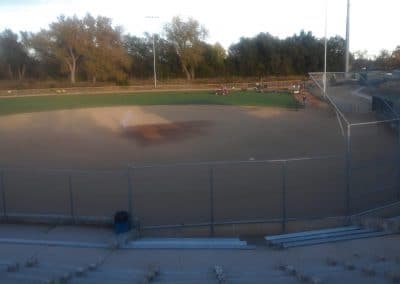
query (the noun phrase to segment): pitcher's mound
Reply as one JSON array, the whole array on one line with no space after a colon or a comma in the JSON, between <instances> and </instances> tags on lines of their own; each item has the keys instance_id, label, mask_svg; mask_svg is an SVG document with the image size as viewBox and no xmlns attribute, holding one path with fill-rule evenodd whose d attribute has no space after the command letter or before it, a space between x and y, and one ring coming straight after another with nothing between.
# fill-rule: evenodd
<instances>
[{"instance_id":1,"label":"pitcher's mound","mask_svg":"<svg viewBox=\"0 0 400 284\"><path fill-rule=\"evenodd\" d=\"M207 128L211 126L212 122L205 120L200 120L196 121L190 121L180 122L166 123L150 124L122 127L122 134L124 137L133 139L137 141L142 146L172 142L198 136L205 135Z\"/></svg>"}]
</instances>

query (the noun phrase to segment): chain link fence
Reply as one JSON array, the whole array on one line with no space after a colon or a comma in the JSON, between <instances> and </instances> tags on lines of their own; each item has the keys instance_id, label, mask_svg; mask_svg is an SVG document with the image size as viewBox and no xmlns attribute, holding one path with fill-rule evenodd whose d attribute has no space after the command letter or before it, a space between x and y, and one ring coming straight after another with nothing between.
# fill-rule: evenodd
<instances>
[{"instance_id":1,"label":"chain link fence","mask_svg":"<svg viewBox=\"0 0 400 284\"><path fill-rule=\"evenodd\" d=\"M346 176L347 182L346 187L348 204L347 215L360 211L370 209L372 203L376 206L384 205L389 201L399 200L400 158L400 112L396 110L400 101L398 96L392 95L395 93L400 94L400 80L383 71L362 72L349 73L311 73L310 77L313 84L313 93L329 103L336 113L346 144Z\"/></svg>"},{"instance_id":2,"label":"chain link fence","mask_svg":"<svg viewBox=\"0 0 400 284\"><path fill-rule=\"evenodd\" d=\"M348 180L346 174L346 158L342 155L280 160L221 162L136 166L132 166L124 171L88 171L32 169L14 169L4 168L0 170L0 207L2 218L6 220L47 220L74 223L112 223L113 214L120 210L128 211L135 222L144 230L151 228L206 227L212 235L215 226L234 224L280 223L284 232L287 220L341 217L349 214L348 208L352 214L398 200L399 196L399 161L385 161L387 168L377 171L375 165L365 164L365 167L353 168L352 178ZM372 183L370 179L381 179L383 174L386 181L384 185L377 181ZM351 193L347 192L349 181Z\"/></svg>"}]
</instances>

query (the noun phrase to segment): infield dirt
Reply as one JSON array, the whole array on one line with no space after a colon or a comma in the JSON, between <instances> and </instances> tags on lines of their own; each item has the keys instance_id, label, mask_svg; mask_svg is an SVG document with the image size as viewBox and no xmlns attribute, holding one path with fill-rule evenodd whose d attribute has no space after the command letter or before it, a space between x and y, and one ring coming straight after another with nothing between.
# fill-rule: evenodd
<instances>
[{"instance_id":1,"label":"infield dirt","mask_svg":"<svg viewBox=\"0 0 400 284\"><path fill-rule=\"evenodd\" d=\"M290 110L266 107L202 106L148 106L144 107L113 107L57 111L4 116L0 118L0 147L1 165L6 166L61 168L113 169L124 167L129 163L163 163L187 161L246 160L250 158L259 159L272 159L338 153L342 152L343 140L334 115L325 109Z\"/></svg>"}]
</instances>

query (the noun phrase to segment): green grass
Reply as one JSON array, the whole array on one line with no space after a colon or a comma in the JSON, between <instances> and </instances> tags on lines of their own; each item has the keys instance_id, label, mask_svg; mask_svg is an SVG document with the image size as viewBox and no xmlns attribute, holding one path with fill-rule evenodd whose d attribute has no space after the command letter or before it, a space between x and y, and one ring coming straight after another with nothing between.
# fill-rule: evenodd
<instances>
[{"instance_id":1,"label":"green grass","mask_svg":"<svg viewBox=\"0 0 400 284\"><path fill-rule=\"evenodd\" d=\"M234 92L227 96L218 96L209 91L195 91L191 92L173 92L121 94L69 95L39 96L4 98L0 98L0 115L56 110L67 109L96 107L115 106L138 105L231 105L254 106L269 106L291 108L296 108L300 106L291 94L285 93L257 93L253 91L241 92Z\"/></svg>"}]
</instances>

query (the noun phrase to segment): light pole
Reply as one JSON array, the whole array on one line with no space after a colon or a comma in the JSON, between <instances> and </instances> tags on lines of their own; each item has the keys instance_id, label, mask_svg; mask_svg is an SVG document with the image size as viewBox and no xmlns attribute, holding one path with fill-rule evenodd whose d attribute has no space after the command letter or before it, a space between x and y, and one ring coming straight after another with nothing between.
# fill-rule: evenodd
<instances>
[{"instance_id":1,"label":"light pole","mask_svg":"<svg viewBox=\"0 0 400 284\"><path fill-rule=\"evenodd\" d=\"M154 88L157 88L157 81L156 64L156 59L155 42L155 35L153 32L153 64L154 80Z\"/></svg>"},{"instance_id":2,"label":"light pole","mask_svg":"<svg viewBox=\"0 0 400 284\"><path fill-rule=\"evenodd\" d=\"M157 80L156 63L156 57L155 40L155 34L153 30L153 68L154 84L154 88L157 88ZM146 16L147 19L159 19L159 17L157 16Z\"/></svg>"},{"instance_id":3,"label":"light pole","mask_svg":"<svg viewBox=\"0 0 400 284\"><path fill-rule=\"evenodd\" d=\"M327 35L328 17L328 0L326 0L325 15L325 33L324 52L324 65L323 84L323 90L324 98L326 97L326 93L327 77L327 42L328 44Z\"/></svg>"},{"instance_id":4,"label":"light pole","mask_svg":"<svg viewBox=\"0 0 400 284\"><path fill-rule=\"evenodd\" d=\"M350 0L347 0L347 13L346 32L346 52L345 67L346 77L347 75L350 67L349 66L349 53L350 35Z\"/></svg>"}]
</instances>

